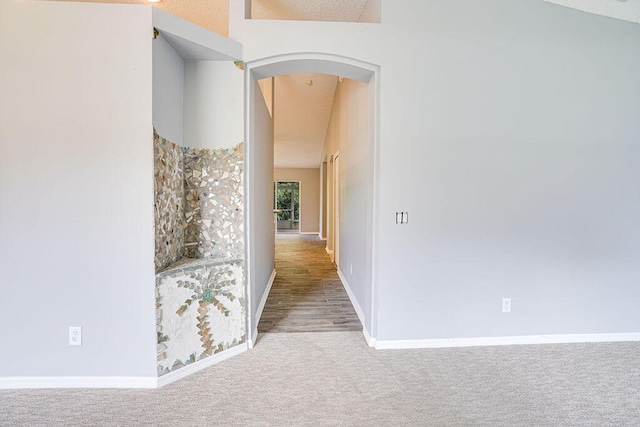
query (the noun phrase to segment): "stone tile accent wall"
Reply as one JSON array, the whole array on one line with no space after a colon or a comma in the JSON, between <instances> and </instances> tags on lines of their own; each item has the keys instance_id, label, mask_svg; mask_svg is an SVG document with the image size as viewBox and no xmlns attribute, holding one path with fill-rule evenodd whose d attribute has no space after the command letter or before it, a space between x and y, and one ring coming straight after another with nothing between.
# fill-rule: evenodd
<instances>
[{"instance_id":1,"label":"stone tile accent wall","mask_svg":"<svg viewBox=\"0 0 640 427\"><path fill-rule=\"evenodd\" d=\"M242 260L184 259L156 276L157 329L158 341L158 372L159 376L245 342L246 337L244 281L243 276L244 267Z\"/></svg>"},{"instance_id":2,"label":"stone tile accent wall","mask_svg":"<svg viewBox=\"0 0 640 427\"><path fill-rule=\"evenodd\" d=\"M180 147L161 137L154 131L154 165L155 179L154 183L155 217L155 266L157 272L182 258L184 250L185 219L184 212L184 188L183 153Z\"/></svg>"},{"instance_id":3,"label":"stone tile accent wall","mask_svg":"<svg viewBox=\"0 0 640 427\"><path fill-rule=\"evenodd\" d=\"M184 152L185 207L186 227L184 246L184 256L194 258L212 257L217 258L242 258L244 254L243 154L243 148L241 144L230 150L189 149Z\"/></svg>"},{"instance_id":4,"label":"stone tile accent wall","mask_svg":"<svg viewBox=\"0 0 640 427\"><path fill-rule=\"evenodd\" d=\"M180 147L154 133L155 175L156 301L157 305L158 371L159 376L244 342L246 338L244 264L243 145L239 144L232 149L193 149Z\"/></svg>"}]
</instances>

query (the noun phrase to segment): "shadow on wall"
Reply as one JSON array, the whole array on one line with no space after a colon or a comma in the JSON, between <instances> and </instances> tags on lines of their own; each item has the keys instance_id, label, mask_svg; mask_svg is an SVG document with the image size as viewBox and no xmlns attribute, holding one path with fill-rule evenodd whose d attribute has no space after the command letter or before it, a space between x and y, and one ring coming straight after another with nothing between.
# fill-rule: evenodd
<instances>
[{"instance_id":1,"label":"shadow on wall","mask_svg":"<svg viewBox=\"0 0 640 427\"><path fill-rule=\"evenodd\" d=\"M243 145L239 144L232 149L194 149L180 147L154 133L154 170L156 299L157 315L158 361L157 367L159 376L242 343L246 340L245 319L244 272Z\"/></svg>"}]
</instances>

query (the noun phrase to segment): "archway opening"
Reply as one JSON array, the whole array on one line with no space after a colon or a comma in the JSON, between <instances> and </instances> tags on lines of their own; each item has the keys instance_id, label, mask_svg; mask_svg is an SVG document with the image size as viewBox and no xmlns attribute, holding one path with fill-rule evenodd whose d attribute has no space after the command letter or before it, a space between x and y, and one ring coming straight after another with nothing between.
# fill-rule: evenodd
<instances>
[{"instance_id":1,"label":"archway opening","mask_svg":"<svg viewBox=\"0 0 640 427\"><path fill-rule=\"evenodd\" d=\"M280 56L249 62L245 66L246 145L245 160L246 182L247 284L247 321L249 345L253 345L257 336L257 326L272 283L275 277L275 253L273 203L273 122L258 83L262 79L293 73L321 73L339 76L348 81L358 82L359 92L355 91L353 96L365 97L367 107L357 113L359 126L337 139L344 140L350 136L356 136L364 142L355 151L341 146L335 146L336 155L340 151L339 169L332 171L340 183L329 197L321 192L321 198L327 205L332 199L341 208L326 218L327 234L339 239L331 245L340 248L338 259L334 261L339 267L340 278L363 326L363 331L368 340L375 335L375 230L377 205L376 176L377 152L378 92L377 87L379 66L344 57L324 54L305 53ZM325 162L331 164L337 158L330 156L319 161L318 168L325 172ZM348 106L350 93L345 89L345 102Z\"/></svg>"}]
</instances>

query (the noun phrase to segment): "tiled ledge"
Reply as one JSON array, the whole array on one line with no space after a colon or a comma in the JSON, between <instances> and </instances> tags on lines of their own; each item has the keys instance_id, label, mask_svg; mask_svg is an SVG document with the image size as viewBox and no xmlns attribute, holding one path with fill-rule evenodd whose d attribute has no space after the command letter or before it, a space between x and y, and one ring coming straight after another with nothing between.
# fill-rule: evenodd
<instances>
[{"instance_id":1,"label":"tiled ledge","mask_svg":"<svg viewBox=\"0 0 640 427\"><path fill-rule=\"evenodd\" d=\"M168 266L156 274L156 280L175 274L177 272L186 272L196 270L205 267L209 267L227 264L242 264L244 261L240 258L219 259L213 258L183 258L178 261Z\"/></svg>"}]
</instances>

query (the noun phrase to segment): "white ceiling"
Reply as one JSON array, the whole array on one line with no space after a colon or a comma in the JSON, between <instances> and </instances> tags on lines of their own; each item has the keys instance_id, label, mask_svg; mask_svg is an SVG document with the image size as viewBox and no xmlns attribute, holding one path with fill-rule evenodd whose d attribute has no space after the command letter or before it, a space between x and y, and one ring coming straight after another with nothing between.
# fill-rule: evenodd
<instances>
[{"instance_id":1,"label":"white ceiling","mask_svg":"<svg viewBox=\"0 0 640 427\"><path fill-rule=\"evenodd\" d=\"M308 73L299 73L275 77L274 94L274 166L280 168L306 168L319 167L334 97L338 77L324 74ZM311 81L312 85L308 86L305 81Z\"/></svg>"}]
</instances>

